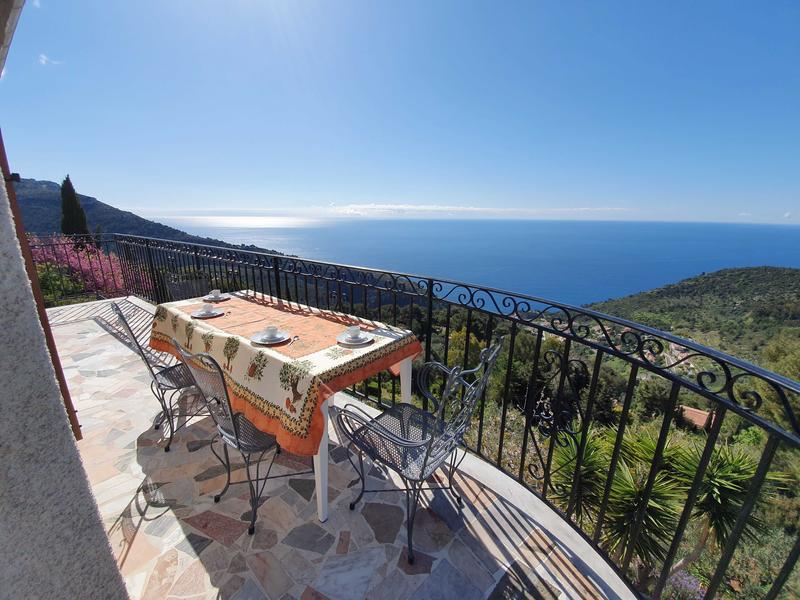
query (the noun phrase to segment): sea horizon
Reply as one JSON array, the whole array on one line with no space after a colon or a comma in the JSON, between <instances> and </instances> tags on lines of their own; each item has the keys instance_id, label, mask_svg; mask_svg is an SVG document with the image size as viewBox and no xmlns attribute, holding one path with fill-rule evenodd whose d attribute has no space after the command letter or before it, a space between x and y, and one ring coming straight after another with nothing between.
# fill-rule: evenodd
<instances>
[{"instance_id":1,"label":"sea horizon","mask_svg":"<svg viewBox=\"0 0 800 600\"><path fill-rule=\"evenodd\" d=\"M217 226L184 218L159 217L159 221L192 234L215 238L229 243L248 244L309 259L457 281L524 294L575 305L584 305L646 291L705 273L725 268L767 266L800 268L800 227L789 224L714 223L700 222L559 220L447 219L335 219L309 225L273 227L247 227Z\"/></svg>"}]
</instances>

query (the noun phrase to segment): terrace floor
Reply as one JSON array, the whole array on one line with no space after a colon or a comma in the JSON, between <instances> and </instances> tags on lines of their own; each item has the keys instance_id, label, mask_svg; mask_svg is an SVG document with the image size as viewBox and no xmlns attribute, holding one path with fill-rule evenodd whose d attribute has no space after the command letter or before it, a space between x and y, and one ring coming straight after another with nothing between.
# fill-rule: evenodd
<instances>
[{"instance_id":1,"label":"terrace floor","mask_svg":"<svg viewBox=\"0 0 800 600\"><path fill-rule=\"evenodd\" d=\"M195 419L179 432L169 453L163 452L162 432L151 427L159 406L149 390L148 374L116 325L106 300L48 310L62 363L85 438L77 444L114 552L132 598L228 599L414 599L610 598L634 596L586 542L531 493L471 454L462 464L456 479L466 505L460 511L446 492L427 493L417 517L414 535L418 561L412 566L406 563L404 493L367 494L353 512L348 509L357 477L331 429L330 519L322 524L316 518L313 475L291 476L269 481L253 536L247 535L248 489L234 486L218 505L211 498L224 484L224 473L207 446L214 430L210 419ZM145 343L154 307L136 298L118 300ZM283 453L277 458L275 472L288 473L309 469L310 461ZM395 487L393 480L373 467L368 487ZM335 403L353 400L340 393Z\"/></svg>"}]
</instances>

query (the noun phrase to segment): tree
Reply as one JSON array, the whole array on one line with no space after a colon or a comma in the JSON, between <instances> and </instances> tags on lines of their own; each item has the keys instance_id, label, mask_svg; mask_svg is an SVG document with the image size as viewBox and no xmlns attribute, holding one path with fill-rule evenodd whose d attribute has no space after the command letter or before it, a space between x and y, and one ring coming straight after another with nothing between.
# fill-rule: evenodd
<instances>
[{"instance_id":1,"label":"tree","mask_svg":"<svg viewBox=\"0 0 800 600\"><path fill-rule=\"evenodd\" d=\"M226 341L223 350L223 354L226 358L226 363L224 368L231 373L232 367L231 362L238 352L240 343L238 338L235 336L230 336Z\"/></svg>"},{"instance_id":2,"label":"tree","mask_svg":"<svg viewBox=\"0 0 800 600\"><path fill-rule=\"evenodd\" d=\"M635 396L634 412L644 420L649 420L662 414L665 412L670 396L670 383L661 377L650 377L641 379L636 387Z\"/></svg>"},{"instance_id":3,"label":"tree","mask_svg":"<svg viewBox=\"0 0 800 600\"><path fill-rule=\"evenodd\" d=\"M302 379L308 376L313 365L309 360L303 360L284 364L279 373L279 378L282 388L292 393L292 398L286 398L287 404L295 404L302 399L302 393L299 391L298 386Z\"/></svg>"},{"instance_id":4,"label":"tree","mask_svg":"<svg viewBox=\"0 0 800 600\"><path fill-rule=\"evenodd\" d=\"M66 235L88 235L89 232L84 211L81 205L69 176L69 174L63 181L61 187L62 213L61 230Z\"/></svg>"},{"instance_id":5,"label":"tree","mask_svg":"<svg viewBox=\"0 0 800 600\"><path fill-rule=\"evenodd\" d=\"M101 225L97 224L94 231L93 238L93 242L98 250L102 250L102 242L103 234Z\"/></svg>"},{"instance_id":6,"label":"tree","mask_svg":"<svg viewBox=\"0 0 800 600\"><path fill-rule=\"evenodd\" d=\"M777 373L793 379L800 378L800 341L796 336L784 332L771 340L763 350L763 361L765 367ZM790 429L791 425L788 412L785 404L779 396L775 388L762 380L756 380L756 390L763 399L763 405L757 410L762 416L779 424L785 428ZM800 416L796 411L796 405L792 404L790 399L789 407L795 411L795 417Z\"/></svg>"}]
</instances>

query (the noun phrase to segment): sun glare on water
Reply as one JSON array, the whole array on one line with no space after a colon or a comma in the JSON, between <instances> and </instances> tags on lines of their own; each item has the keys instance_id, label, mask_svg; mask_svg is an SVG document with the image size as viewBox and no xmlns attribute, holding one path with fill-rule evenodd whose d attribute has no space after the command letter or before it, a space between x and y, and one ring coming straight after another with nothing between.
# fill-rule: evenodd
<instances>
[{"instance_id":1,"label":"sun glare on water","mask_svg":"<svg viewBox=\"0 0 800 600\"><path fill-rule=\"evenodd\" d=\"M174 218L189 224L227 228L285 228L308 227L318 224L315 219L289 216L246 215L194 215Z\"/></svg>"}]
</instances>

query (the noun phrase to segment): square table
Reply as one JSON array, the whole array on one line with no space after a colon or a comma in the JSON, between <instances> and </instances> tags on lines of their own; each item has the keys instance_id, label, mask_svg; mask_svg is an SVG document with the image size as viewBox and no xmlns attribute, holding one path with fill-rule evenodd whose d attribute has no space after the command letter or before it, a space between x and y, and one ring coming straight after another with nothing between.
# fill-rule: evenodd
<instances>
[{"instance_id":1,"label":"square table","mask_svg":"<svg viewBox=\"0 0 800 600\"><path fill-rule=\"evenodd\" d=\"M319 520L324 522L328 516L328 402L335 393L388 369L401 378L401 401L411 402L411 361L421 350L420 343L411 331L337 312L323 310L245 290L214 305L224 313L216 318L203 319L192 317L191 313L203 307L203 300L198 298L161 304L156 308L150 341L151 348L176 355L173 339L189 352L206 352L216 359L222 368L234 410L241 412L260 429L275 436L281 447L292 453L313 456ZM342 347L335 339L353 324L373 334L373 342L360 348ZM290 333L289 342L268 346L251 342L250 337L264 329L268 324Z\"/></svg>"}]
</instances>

